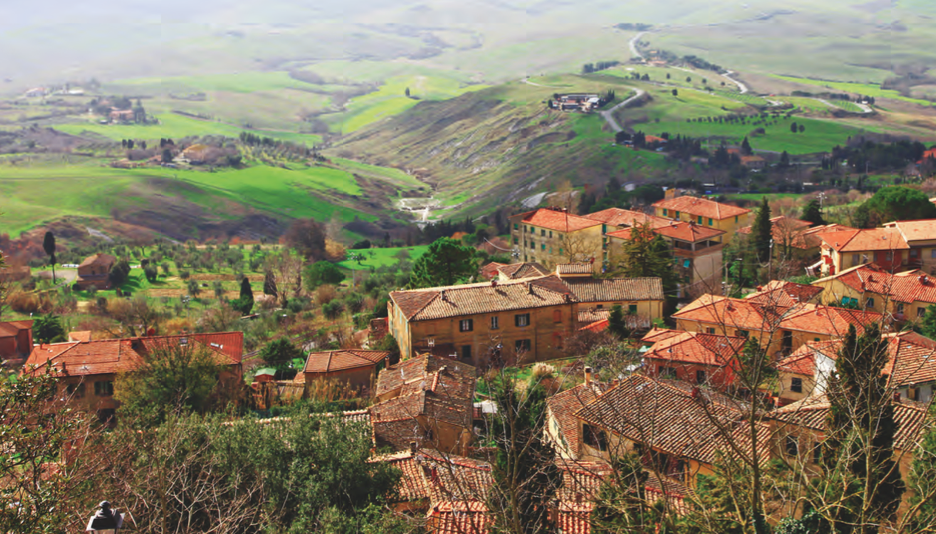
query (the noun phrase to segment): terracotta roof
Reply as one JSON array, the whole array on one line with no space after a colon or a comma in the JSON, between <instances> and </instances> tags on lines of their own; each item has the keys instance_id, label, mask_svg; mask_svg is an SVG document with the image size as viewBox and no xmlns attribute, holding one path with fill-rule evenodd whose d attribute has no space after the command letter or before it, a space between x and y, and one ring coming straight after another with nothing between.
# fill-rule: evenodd
<instances>
[{"instance_id":1,"label":"terracotta roof","mask_svg":"<svg viewBox=\"0 0 936 534\"><path fill-rule=\"evenodd\" d=\"M559 275L591 275L594 267L592 263L574 263L570 264L558 264L556 267L556 273Z\"/></svg>"},{"instance_id":2,"label":"terracotta roof","mask_svg":"<svg viewBox=\"0 0 936 534\"><path fill-rule=\"evenodd\" d=\"M372 458L369 463L386 462L402 470L403 475L391 499L395 502L414 501L427 498L430 504L445 502L483 502L487 500L489 488L494 484L490 463L455 455L451 455L428 449L419 449L415 451L410 450Z\"/></svg>"},{"instance_id":3,"label":"terracotta roof","mask_svg":"<svg viewBox=\"0 0 936 534\"><path fill-rule=\"evenodd\" d=\"M494 522L489 516L487 507L484 503L472 502L465 503L461 502L442 502L433 506L428 515L427 531L431 534L488 534Z\"/></svg>"},{"instance_id":4,"label":"terracotta roof","mask_svg":"<svg viewBox=\"0 0 936 534\"><path fill-rule=\"evenodd\" d=\"M727 328L766 331L776 329L793 330L832 336L840 336L847 333L849 325L855 325L859 333L863 331L863 325L882 322L883 317L880 313L845 309L811 304L800 304L793 307L759 303L750 299L735 299L712 295L703 295L675 314L673 318L712 324L723 325Z\"/></svg>"},{"instance_id":5,"label":"terracotta roof","mask_svg":"<svg viewBox=\"0 0 936 534\"><path fill-rule=\"evenodd\" d=\"M540 264L531 262L518 263L505 265L498 268L498 272L506 278L513 280L549 275L550 271Z\"/></svg>"},{"instance_id":6,"label":"terracotta roof","mask_svg":"<svg viewBox=\"0 0 936 534\"><path fill-rule=\"evenodd\" d=\"M117 262L115 257L108 254L100 254L100 253L87 257L79 266L79 268L94 265L111 265Z\"/></svg>"},{"instance_id":7,"label":"terracotta roof","mask_svg":"<svg viewBox=\"0 0 936 534\"><path fill-rule=\"evenodd\" d=\"M608 319L603 319L579 328L579 331L587 331L597 333L603 332L608 328L610 323Z\"/></svg>"},{"instance_id":8,"label":"terracotta roof","mask_svg":"<svg viewBox=\"0 0 936 534\"><path fill-rule=\"evenodd\" d=\"M640 225L649 224L654 228L667 225L670 221L664 218L646 214L641 212L616 208L610 208L601 211L586 215L583 217L593 220L598 221L609 226L624 227L632 227Z\"/></svg>"},{"instance_id":9,"label":"terracotta roof","mask_svg":"<svg viewBox=\"0 0 936 534\"><path fill-rule=\"evenodd\" d=\"M87 342L91 341L92 335L92 331L77 331L73 332L69 332L68 337L70 341Z\"/></svg>"},{"instance_id":10,"label":"terracotta roof","mask_svg":"<svg viewBox=\"0 0 936 534\"><path fill-rule=\"evenodd\" d=\"M587 278L581 279L572 278L563 280L580 303L605 302L619 302L653 300L664 300L662 282L660 278L606 279Z\"/></svg>"},{"instance_id":11,"label":"terracotta roof","mask_svg":"<svg viewBox=\"0 0 936 534\"><path fill-rule=\"evenodd\" d=\"M936 219L929 219L927 220L897 221L884 225L887 227L896 227L907 242L928 241L936 241Z\"/></svg>"},{"instance_id":12,"label":"terracotta roof","mask_svg":"<svg viewBox=\"0 0 936 534\"><path fill-rule=\"evenodd\" d=\"M740 406L730 406L721 402L722 397L713 395L707 390L694 389L696 396L666 382L635 374L624 379L594 401L576 413L576 417L589 424L595 425L657 450L680 457L691 458L714 466L720 454L734 454L733 448L728 446L729 439L742 451L750 454L754 449L745 432ZM757 444L758 455L766 458L769 454L766 432L762 432L763 441Z\"/></svg>"},{"instance_id":13,"label":"terracotta roof","mask_svg":"<svg viewBox=\"0 0 936 534\"><path fill-rule=\"evenodd\" d=\"M711 239L725 234L727 232L710 227L698 225L693 222L674 222L673 224L653 229L654 233L673 239L694 243Z\"/></svg>"},{"instance_id":14,"label":"terracotta roof","mask_svg":"<svg viewBox=\"0 0 936 534\"><path fill-rule=\"evenodd\" d=\"M495 262L491 262L481 267L480 272L481 276L487 279L491 279L497 277L499 272L500 268L509 265Z\"/></svg>"},{"instance_id":15,"label":"terracotta roof","mask_svg":"<svg viewBox=\"0 0 936 534\"><path fill-rule=\"evenodd\" d=\"M893 402L896 430L894 440L894 448L904 451L909 451L915 448L924 433L930 426L926 406L908 402ZM830 405L826 395L808 397L770 412L769 417L779 422L807 428L821 432L825 430L825 421Z\"/></svg>"},{"instance_id":16,"label":"terracotta roof","mask_svg":"<svg viewBox=\"0 0 936 534\"><path fill-rule=\"evenodd\" d=\"M377 397L394 396L369 408L378 444L386 444L398 449L407 448L412 441L420 443L427 439L426 429L421 427L416 419L424 416L433 421L443 422L464 428L471 428L476 377L476 368L430 354L404 361L381 371L378 378L376 393Z\"/></svg>"},{"instance_id":17,"label":"terracotta roof","mask_svg":"<svg viewBox=\"0 0 936 534\"><path fill-rule=\"evenodd\" d=\"M739 337L691 332L684 332L678 335L658 341L643 356L644 358L721 367L732 364L743 350L746 339Z\"/></svg>"},{"instance_id":18,"label":"terracotta roof","mask_svg":"<svg viewBox=\"0 0 936 534\"><path fill-rule=\"evenodd\" d=\"M678 319L723 325L727 328L736 328L744 330L759 330L768 329L778 324L781 314L786 310L780 307L766 306L744 299L734 299L726 297L707 294L701 296L673 315L673 319Z\"/></svg>"},{"instance_id":19,"label":"terracotta roof","mask_svg":"<svg viewBox=\"0 0 936 534\"><path fill-rule=\"evenodd\" d=\"M326 373L350 369L375 366L389 356L390 352L353 349L314 353L309 354L303 373Z\"/></svg>"},{"instance_id":20,"label":"terracotta roof","mask_svg":"<svg viewBox=\"0 0 936 534\"><path fill-rule=\"evenodd\" d=\"M661 200L653 204L653 207L686 213L695 216L700 216L717 220L721 220L750 213L751 210L731 205L716 202L708 199L686 196L680 196L674 198Z\"/></svg>"},{"instance_id":21,"label":"terracotta roof","mask_svg":"<svg viewBox=\"0 0 936 534\"><path fill-rule=\"evenodd\" d=\"M574 297L568 287L555 275L531 279L505 282L470 284L440 288L432 288L390 292L390 298L408 319L418 321L496 312L562 305L568 303Z\"/></svg>"},{"instance_id":22,"label":"terracotta roof","mask_svg":"<svg viewBox=\"0 0 936 534\"><path fill-rule=\"evenodd\" d=\"M678 330L652 328L641 340L642 343L651 345L659 341L682 335L684 331Z\"/></svg>"},{"instance_id":23,"label":"terracotta roof","mask_svg":"<svg viewBox=\"0 0 936 534\"><path fill-rule=\"evenodd\" d=\"M137 368L149 352L162 347L182 345L192 342L197 342L217 355L220 364L231 365L240 364L243 348L243 332L228 332L227 333L195 334L172 336L162 336L109 340L95 340L87 342L74 342L35 346L26 363L27 371L32 366L41 367L47 364L69 376L86 376L131 371Z\"/></svg>"},{"instance_id":24,"label":"terracotta roof","mask_svg":"<svg viewBox=\"0 0 936 534\"><path fill-rule=\"evenodd\" d=\"M936 302L936 278L919 271L912 271L893 275L873 263L869 263L844 270L837 274L818 280L813 284L819 284L829 281L836 280L861 293L871 293L884 296L890 300L903 303L923 302L932 304Z\"/></svg>"},{"instance_id":25,"label":"terracotta roof","mask_svg":"<svg viewBox=\"0 0 936 534\"><path fill-rule=\"evenodd\" d=\"M583 217L567 213L563 211L546 208L542 208L534 211L522 214L521 223L542 228L549 229L560 232L573 232L596 226L601 224L601 222Z\"/></svg>"},{"instance_id":26,"label":"terracotta roof","mask_svg":"<svg viewBox=\"0 0 936 534\"><path fill-rule=\"evenodd\" d=\"M547 405L551 415L559 425L559 432L561 439L566 445L570 453L575 456L579 456L582 439L581 428L574 414L596 399L602 390L608 389L604 384L594 382L588 385L581 384L547 398Z\"/></svg>"},{"instance_id":27,"label":"terracotta roof","mask_svg":"<svg viewBox=\"0 0 936 534\"><path fill-rule=\"evenodd\" d=\"M624 229L618 230L611 232L605 233L606 236L627 241L631 239L632 228L628 228Z\"/></svg>"},{"instance_id":28,"label":"terracotta roof","mask_svg":"<svg viewBox=\"0 0 936 534\"><path fill-rule=\"evenodd\" d=\"M604 308L602 309L592 308L580 309L577 313L577 317L579 324L589 324L607 320L610 314L610 309Z\"/></svg>"},{"instance_id":29,"label":"terracotta roof","mask_svg":"<svg viewBox=\"0 0 936 534\"><path fill-rule=\"evenodd\" d=\"M850 230L819 233L818 237L831 248L839 252L885 251L896 250L906 250L910 248L905 240L895 228L876 228L874 229Z\"/></svg>"},{"instance_id":30,"label":"terracotta roof","mask_svg":"<svg viewBox=\"0 0 936 534\"><path fill-rule=\"evenodd\" d=\"M788 356L779 360L774 366L779 370L807 376L815 376L816 368L815 362L818 353L833 360L837 358L837 354L841 347L841 340L838 339L834 340L817 342L811 341L804 344Z\"/></svg>"},{"instance_id":31,"label":"terracotta roof","mask_svg":"<svg viewBox=\"0 0 936 534\"><path fill-rule=\"evenodd\" d=\"M17 336L22 330L27 330L32 328L33 324L33 320L27 320L21 321L0 322L0 338Z\"/></svg>"},{"instance_id":32,"label":"terracotta roof","mask_svg":"<svg viewBox=\"0 0 936 534\"><path fill-rule=\"evenodd\" d=\"M882 337L888 340L888 352L890 357L885 373L890 375L890 387L896 387L909 386L936 381L936 342L917 333L910 331L897 333L886 334Z\"/></svg>"},{"instance_id":33,"label":"terracotta roof","mask_svg":"<svg viewBox=\"0 0 936 534\"><path fill-rule=\"evenodd\" d=\"M774 280L762 287L758 287L758 291L746 296L745 298L757 303L765 305L776 305L788 307L792 307L798 304L810 302L823 291L822 287L785 281Z\"/></svg>"}]
</instances>

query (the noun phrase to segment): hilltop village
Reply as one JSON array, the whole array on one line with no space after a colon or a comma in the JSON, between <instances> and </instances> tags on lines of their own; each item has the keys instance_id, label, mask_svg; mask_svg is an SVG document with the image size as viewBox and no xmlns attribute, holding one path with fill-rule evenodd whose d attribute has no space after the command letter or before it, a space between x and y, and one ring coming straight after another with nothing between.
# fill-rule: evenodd
<instances>
[{"instance_id":1,"label":"hilltop village","mask_svg":"<svg viewBox=\"0 0 936 534\"><path fill-rule=\"evenodd\" d=\"M492 255L466 245L466 234L437 238L401 275L374 270L350 280L325 258L333 244L313 222L294 231L301 238L276 246L253 245L120 247L64 265L37 284L29 266L8 265L1 271L7 319L0 323L0 357L20 385L48 392L38 411L48 415L58 448L44 452L34 468L46 473L54 464L68 484L103 476L96 455L127 429L177 431L214 412L220 425L204 432L198 455L183 458L161 449L139 449L169 466L205 469L196 456L214 457L225 435L278 436L317 421L304 435L319 447L336 446L326 435L344 435L350 452L334 468L355 471L358 497L344 504L348 511L365 502L393 532L492 533L513 521L536 521L560 533L603 532L630 525L638 531L701 532L720 507L741 505L737 495L759 494L758 505L722 519L740 527L756 520L774 525L825 525L846 520L832 512L816 513L818 495L847 504L855 496L835 493L841 480L880 486L879 504L866 515L895 526L929 517L914 504L930 489L925 473L936 473L932 445L936 432L928 412L936 383L936 217L922 220L881 219L877 228L852 228L818 220L811 202L801 218L772 216L766 200L753 210L673 188L643 209L610 208L583 214L549 206L508 216L502 237L483 238ZM130 517L177 513L130 499L142 474L131 461L101 483ZM174 277L187 280L174 313L126 284L169 284ZM255 473L256 494L244 498L262 509L276 496L268 473ZM366 242L342 253L351 269L380 249ZM852 460L874 454L881 469L856 475ZM164 490L185 499L194 480L183 474ZM203 521L220 521L206 501L191 512ZM320 319L298 288L303 284L323 307ZM82 307L55 299L57 291L91 301ZM212 277L217 303L198 297ZM153 441L175 450L184 443L167 435ZM35 297L36 312L30 320L20 312ZM269 522L284 520L279 513L257 511ZM313 468L303 480L323 484ZM236 281L237 291L225 291L222 280ZM314 233L322 248L308 249Z\"/></svg>"}]
</instances>

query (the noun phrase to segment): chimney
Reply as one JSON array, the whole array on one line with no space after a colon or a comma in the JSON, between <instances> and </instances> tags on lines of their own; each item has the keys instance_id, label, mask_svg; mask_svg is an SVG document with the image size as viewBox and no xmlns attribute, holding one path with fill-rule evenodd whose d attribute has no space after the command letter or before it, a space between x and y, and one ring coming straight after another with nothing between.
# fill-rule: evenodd
<instances>
[{"instance_id":1,"label":"chimney","mask_svg":"<svg viewBox=\"0 0 936 534\"><path fill-rule=\"evenodd\" d=\"M895 392L893 398L894 402L898 402L898 404L901 400L901 396L900 392Z\"/></svg>"},{"instance_id":2,"label":"chimney","mask_svg":"<svg viewBox=\"0 0 936 534\"><path fill-rule=\"evenodd\" d=\"M593 379L593 368L591 367L585 367L584 369L584 373L585 385L590 385Z\"/></svg>"},{"instance_id":3,"label":"chimney","mask_svg":"<svg viewBox=\"0 0 936 534\"><path fill-rule=\"evenodd\" d=\"M529 294L533 295L534 293L533 289L533 285L531 282L527 282L527 287Z\"/></svg>"},{"instance_id":4,"label":"chimney","mask_svg":"<svg viewBox=\"0 0 936 534\"><path fill-rule=\"evenodd\" d=\"M697 387L693 387L690 394L691 398L696 399L698 399L700 394L700 389Z\"/></svg>"},{"instance_id":5,"label":"chimney","mask_svg":"<svg viewBox=\"0 0 936 534\"><path fill-rule=\"evenodd\" d=\"M441 290L440 293L440 298L442 301L446 301L446 294L445 290Z\"/></svg>"},{"instance_id":6,"label":"chimney","mask_svg":"<svg viewBox=\"0 0 936 534\"><path fill-rule=\"evenodd\" d=\"M409 444L409 448L410 452L414 454L417 452L418 448L418 443L415 441L411 441Z\"/></svg>"},{"instance_id":7,"label":"chimney","mask_svg":"<svg viewBox=\"0 0 936 534\"><path fill-rule=\"evenodd\" d=\"M491 286L492 288L496 288L498 284L496 279L492 279L491 282Z\"/></svg>"}]
</instances>

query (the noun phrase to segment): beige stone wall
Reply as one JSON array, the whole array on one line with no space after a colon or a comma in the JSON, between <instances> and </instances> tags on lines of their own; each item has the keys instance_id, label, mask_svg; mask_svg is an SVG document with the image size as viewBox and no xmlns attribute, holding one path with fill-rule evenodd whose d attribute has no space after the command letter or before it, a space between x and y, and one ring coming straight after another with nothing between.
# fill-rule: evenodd
<instances>
[{"instance_id":1,"label":"beige stone wall","mask_svg":"<svg viewBox=\"0 0 936 534\"><path fill-rule=\"evenodd\" d=\"M709 227L724 231L723 242L727 244L739 229L750 225L750 213L719 220L715 219L711 219L704 217L700 220L698 216L691 215L685 212L678 212L678 216L673 210L667 210L657 207L655 210L655 216L686 222L693 222L701 226Z\"/></svg>"},{"instance_id":2,"label":"beige stone wall","mask_svg":"<svg viewBox=\"0 0 936 534\"><path fill-rule=\"evenodd\" d=\"M426 321L409 322L409 338L407 344L400 340L401 354L404 346L425 346L429 339L433 339L436 346L453 344L460 360L477 367L490 365L489 355L494 347L502 344L501 357L505 363L526 363L563 357L562 347L565 340L575 333L575 319L572 314L574 309L571 305L561 305L541 308L475 315ZM516 316L529 314L531 323L527 326L516 326ZM460 332L460 321L464 319L472 319L472 331ZM530 350L517 353L518 341L528 341ZM463 359L464 348L470 345L471 359ZM492 328L492 317L497 317L498 328Z\"/></svg>"},{"instance_id":3,"label":"beige stone wall","mask_svg":"<svg viewBox=\"0 0 936 534\"><path fill-rule=\"evenodd\" d=\"M518 220L511 223L511 245L521 253L517 261L524 262L537 262L550 269L554 269L557 264L588 261L593 257L596 272L600 271L602 259L602 225L598 225L578 231L567 233L526 224Z\"/></svg>"}]
</instances>

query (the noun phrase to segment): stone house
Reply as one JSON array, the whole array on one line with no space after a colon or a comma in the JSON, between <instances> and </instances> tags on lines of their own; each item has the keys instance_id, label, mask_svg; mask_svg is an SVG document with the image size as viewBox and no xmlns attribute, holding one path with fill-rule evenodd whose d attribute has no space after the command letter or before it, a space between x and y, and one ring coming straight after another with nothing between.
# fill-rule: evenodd
<instances>
[{"instance_id":1,"label":"stone house","mask_svg":"<svg viewBox=\"0 0 936 534\"><path fill-rule=\"evenodd\" d=\"M110 271L117 261L115 257L107 254L96 254L85 259L78 267L78 276L75 286L79 289L83 290L94 285L97 289L110 289Z\"/></svg>"}]
</instances>

